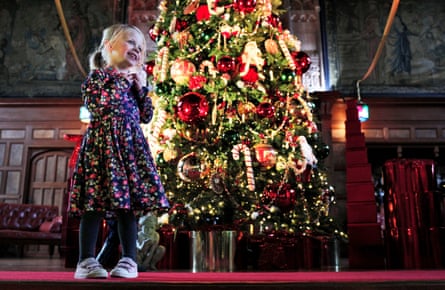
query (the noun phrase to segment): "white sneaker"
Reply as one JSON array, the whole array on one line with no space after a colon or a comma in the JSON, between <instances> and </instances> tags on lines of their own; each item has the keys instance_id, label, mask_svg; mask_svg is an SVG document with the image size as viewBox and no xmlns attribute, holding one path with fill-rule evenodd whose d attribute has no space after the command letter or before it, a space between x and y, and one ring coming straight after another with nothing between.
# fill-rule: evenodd
<instances>
[{"instance_id":1,"label":"white sneaker","mask_svg":"<svg viewBox=\"0 0 445 290\"><path fill-rule=\"evenodd\" d=\"M76 269L74 277L76 279L98 278L106 278L108 277L108 273L102 266L95 258L87 258L78 263Z\"/></svg>"},{"instance_id":2,"label":"white sneaker","mask_svg":"<svg viewBox=\"0 0 445 290\"><path fill-rule=\"evenodd\" d=\"M110 271L110 276L112 277L127 278L134 278L138 277L138 271L136 262L134 262L131 258L127 257L122 257L119 261L117 265Z\"/></svg>"}]
</instances>

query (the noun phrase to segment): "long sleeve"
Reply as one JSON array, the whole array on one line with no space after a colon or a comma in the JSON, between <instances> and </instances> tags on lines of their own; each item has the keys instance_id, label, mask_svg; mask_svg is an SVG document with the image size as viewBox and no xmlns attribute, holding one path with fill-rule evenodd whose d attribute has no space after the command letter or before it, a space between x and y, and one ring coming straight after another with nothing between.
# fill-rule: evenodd
<instances>
[{"instance_id":1,"label":"long sleeve","mask_svg":"<svg viewBox=\"0 0 445 290\"><path fill-rule=\"evenodd\" d=\"M97 119L112 114L114 108L118 107L122 97L123 89L116 80L115 78L101 70L92 71L81 87L82 98L84 102L91 114L92 119Z\"/></svg>"},{"instance_id":2,"label":"long sleeve","mask_svg":"<svg viewBox=\"0 0 445 290\"><path fill-rule=\"evenodd\" d=\"M151 97L148 94L149 90L147 87L143 87L138 93L137 97L136 98L140 112L140 119L142 123L149 123L151 120L153 116L153 112L154 110Z\"/></svg>"}]
</instances>

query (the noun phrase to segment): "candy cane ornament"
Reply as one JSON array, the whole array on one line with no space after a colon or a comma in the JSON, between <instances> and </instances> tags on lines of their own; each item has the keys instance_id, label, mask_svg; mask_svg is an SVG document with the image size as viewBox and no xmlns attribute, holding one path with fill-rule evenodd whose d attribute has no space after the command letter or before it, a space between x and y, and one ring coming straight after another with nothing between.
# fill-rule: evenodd
<instances>
[{"instance_id":1,"label":"candy cane ornament","mask_svg":"<svg viewBox=\"0 0 445 290\"><path fill-rule=\"evenodd\" d=\"M167 114L165 110L159 109L158 113L158 117L155 123L154 122L153 132L152 134L153 138L158 139L160 135L160 132L162 127L165 123L166 122Z\"/></svg>"},{"instance_id":2,"label":"candy cane ornament","mask_svg":"<svg viewBox=\"0 0 445 290\"><path fill-rule=\"evenodd\" d=\"M167 2L166 0L162 0L159 4L158 9L160 11L159 15L158 20L154 25L152 34L156 36L159 36L159 23L163 22L165 18L164 17L165 12L166 14L167 8Z\"/></svg>"},{"instance_id":3,"label":"candy cane ornament","mask_svg":"<svg viewBox=\"0 0 445 290\"><path fill-rule=\"evenodd\" d=\"M167 118L167 114L164 110L160 109L158 110L157 111L157 117L155 122L152 122L148 124L141 124L142 127L144 132L144 135L150 145L152 152L156 152L157 153L161 151L161 148L159 140L161 129L162 127L165 123Z\"/></svg>"},{"instance_id":4,"label":"candy cane ornament","mask_svg":"<svg viewBox=\"0 0 445 290\"><path fill-rule=\"evenodd\" d=\"M238 144L233 147L232 152L232 156L234 160L239 160L240 156L240 152L242 151L244 155L244 159L246 167L246 174L247 178L248 188L251 192L255 190L255 184L254 175L251 156L250 150L247 145L243 144Z\"/></svg>"},{"instance_id":5,"label":"candy cane ornament","mask_svg":"<svg viewBox=\"0 0 445 290\"><path fill-rule=\"evenodd\" d=\"M293 70L297 69L296 68L294 61L292 57L286 44L283 36L280 36L278 42L279 45L286 59L289 63L289 67Z\"/></svg>"},{"instance_id":6,"label":"candy cane ornament","mask_svg":"<svg viewBox=\"0 0 445 290\"><path fill-rule=\"evenodd\" d=\"M160 74L159 78L160 82L161 82L165 81L167 76L168 62L168 57L169 51L167 47L163 47L158 53L157 55L157 59L156 63L159 64L160 68Z\"/></svg>"},{"instance_id":7,"label":"candy cane ornament","mask_svg":"<svg viewBox=\"0 0 445 290\"><path fill-rule=\"evenodd\" d=\"M298 94L297 99L303 107L305 113L306 113L308 120L312 122L313 120L313 116L312 111L308 105L308 103L303 99L301 95L299 95Z\"/></svg>"},{"instance_id":8,"label":"candy cane ornament","mask_svg":"<svg viewBox=\"0 0 445 290\"><path fill-rule=\"evenodd\" d=\"M203 75L205 72L206 67L208 69L208 73L214 78L216 77L217 71L215 68L214 64L210 61L208 60L204 60L200 65L200 71Z\"/></svg>"}]
</instances>

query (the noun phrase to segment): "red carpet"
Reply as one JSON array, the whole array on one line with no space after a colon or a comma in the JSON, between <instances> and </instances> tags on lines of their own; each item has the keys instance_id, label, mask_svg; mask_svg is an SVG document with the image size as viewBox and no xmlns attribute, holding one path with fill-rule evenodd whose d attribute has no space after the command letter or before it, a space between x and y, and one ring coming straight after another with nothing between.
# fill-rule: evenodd
<instances>
[{"instance_id":1,"label":"red carpet","mask_svg":"<svg viewBox=\"0 0 445 290\"><path fill-rule=\"evenodd\" d=\"M195 290L206 289L307 289L315 290L320 289L389 289L393 290L400 289L445 289L445 270L422 270L418 271L359 271L337 272L245 272L223 273L203 272L199 273L181 272L153 272L141 273L137 279L124 279L112 278L97 280L73 280L73 272L29 272L7 271L0 272L0 289L4 290L15 289L31 289L35 290L52 289L64 290L73 289L142 289L191 289Z\"/></svg>"}]
</instances>

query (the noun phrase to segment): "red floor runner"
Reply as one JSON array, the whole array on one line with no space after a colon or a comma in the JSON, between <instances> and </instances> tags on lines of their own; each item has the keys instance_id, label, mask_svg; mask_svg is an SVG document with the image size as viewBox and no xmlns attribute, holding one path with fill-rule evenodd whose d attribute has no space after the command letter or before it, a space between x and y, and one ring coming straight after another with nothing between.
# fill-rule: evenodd
<instances>
[{"instance_id":1,"label":"red floor runner","mask_svg":"<svg viewBox=\"0 0 445 290\"><path fill-rule=\"evenodd\" d=\"M93 279L87 280L91 282L108 282L112 280L118 282L147 283L145 282L176 283L236 283L252 284L259 283L283 283L306 282L332 282L336 283L369 282L424 281L430 282L435 281L445 282L445 270L427 270L405 271L361 271L339 272L242 272L224 273L202 272L198 273L184 272L148 272L140 273L138 278L134 279L122 279L114 278L95 280ZM76 281L86 281L73 279L73 272L34 272L12 271L2 271L0 274L0 281L65 281L69 282Z\"/></svg>"}]
</instances>

